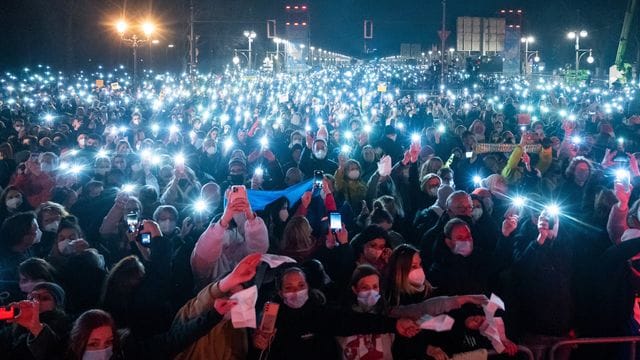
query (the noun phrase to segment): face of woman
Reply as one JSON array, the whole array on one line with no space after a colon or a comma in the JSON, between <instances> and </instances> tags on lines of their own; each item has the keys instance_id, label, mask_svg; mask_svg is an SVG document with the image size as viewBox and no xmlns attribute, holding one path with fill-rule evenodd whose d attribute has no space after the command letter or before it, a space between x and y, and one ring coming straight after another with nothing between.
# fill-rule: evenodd
<instances>
[{"instance_id":1,"label":"face of woman","mask_svg":"<svg viewBox=\"0 0 640 360\"><path fill-rule=\"evenodd\" d=\"M71 240L75 240L79 238L78 234L75 229L69 228L64 228L58 233L57 238L57 242L59 242L67 239Z\"/></svg>"},{"instance_id":2,"label":"face of woman","mask_svg":"<svg viewBox=\"0 0 640 360\"><path fill-rule=\"evenodd\" d=\"M356 285L352 289L356 295L357 294L364 291L368 291L372 290L379 291L379 277L375 274L373 275L365 276L358 281Z\"/></svg>"},{"instance_id":3,"label":"face of woman","mask_svg":"<svg viewBox=\"0 0 640 360\"><path fill-rule=\"evenodd\" d=\"M409 270L413 270L418 269L422 267L421 263L421 259L419 253L417 252L412 256L411 269Z\"/></svg>"},{"instance_id":4,"label":"face of woman","mask_svg":"<svg viewBox=\"0 0 640 360\"><path fill-rule=\"evenodd\" d=\"M102 326L92 330L87 343L85 351L103 350L113 345L113 332L111 326Z\"/></svg>"},{"instance_id":5,"label":"face of woman","mask_svg":"<svg viewBox=\"0 0 640 360\"><path fill-rule=\"evenodd\" d=\"M287 293L293 293L301 291L308 288L308 284L302 274L296 271L297 272L292 272L287 274L283 277L282 284L282 292L286 294Z\"/></svg>"}]
</instances>

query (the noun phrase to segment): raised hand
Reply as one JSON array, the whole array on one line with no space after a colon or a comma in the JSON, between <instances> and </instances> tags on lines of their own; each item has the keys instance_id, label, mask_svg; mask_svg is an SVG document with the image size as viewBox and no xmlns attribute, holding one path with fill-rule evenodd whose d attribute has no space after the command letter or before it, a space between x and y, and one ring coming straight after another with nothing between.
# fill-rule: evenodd
<instances>
[{"instance_id":1,"label":"raised hand","mask_svg":"<svg viewBox=\"0 0 640 360\"><path fill-rule=\"evenodd\" d=\"M237 305L237 301L223 298L218 298L220 299L215 299L214 305L214 309L221 315L225 315L227 313L236 305Z\"/></svg>"},{"instance_id":2,"label":"raised hand","mask_svg":"<svg viewBox=\"0 0 640 360\"><path fill-rule=\"evenodd\" d=\"M519 217L516 215L510 215L503 221L502 226L502 233L505 237L509 237L517 227L518 225L518 221Z\"/></svg>"},{"instance_id":3,"label":"raised hand","mask_svg":"<svg viewBox=\"0 0 640 360\"><path fill-rule=\"evenodd\" d=\"M218 283L220 290L225 293L230 291L233 288L243 283L252 280L256 273L256 267L260 264L262 255L259 253L255 253L247 256L240 261L231 272L221 280Z\"/></svg>"},{"instance_id":4,"label":"raised hand","mask_svg":"<svg viewBox=\"0 0 640 360\"><path fill-rule=\"evenodd\" d=\"M414 320L405 318L397 319L396 326L396 330L401 336L410 338L416 335L420 332L420 328L418 324Z\"/></svg>"}]
</instances>

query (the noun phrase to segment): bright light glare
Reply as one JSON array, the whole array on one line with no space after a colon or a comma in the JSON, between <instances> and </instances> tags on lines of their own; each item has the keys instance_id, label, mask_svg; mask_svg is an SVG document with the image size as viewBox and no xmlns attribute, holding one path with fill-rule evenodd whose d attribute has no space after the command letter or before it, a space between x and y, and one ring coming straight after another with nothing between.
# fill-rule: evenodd
<instances>
[{"instance_id":1,"label":"bright light glare","mask_svg":"<svg viewBox=\"0 0 640 360\"><path fill-rule=\"evenodd\" d=\"M411 135L411 141L415 143L419 143L421 138L420 134L416 133L415 133Z\"/></svg>"},{"instance_id":2,"label":"bright light glare","mask_svg":"<svg viewBox=\"0 0 640 360\"><path fill-rule=\"evenodd\" d=\"M176 156L175 154L174 161L175 165L184 165L184 164L186 160L184 155L182 154L177 154Z\"/></svg>"},{"instance_id":3,"label":"bright light glare","mask_svg":"<svg viewBox=\"0 0 640 360\"><path fill-rule=\"evenodd\" d=\"M155 24L149 21L147 21L142 24L142 29L144 33L147 37L154 33L155 29L156 29Z\"/></svg>"},{"instance_id":4,"label":"bright light glare","mask_svg":"<svg viewBox=\"0 0 640 360\"><path fill-rule=\"evenodd\" d=\"M520 196L516 196L513 200L514 207L515 206L519 208L523 207L526 203L527 198Z\"/></svg>"},{"instance_id":5,"label":"bright light glare","mask_svg":"<svg viewBox=\"0 0 640 360\"><path fill-rule=\"evenodd\" d=\"M136 185L134 184L128 183L130 184L125 184L122 186L122 190L123 192L130 193L134 191L136 187Z\"/></svg>"},{"instance_id":6,"label":"bright light glare","mask_svg":"<svg viewBox=\"0 0 640 360\"><path fill-rule=\"evenodd\" d=\"M550 216L558 216L560 213L560 209L558 205L556 204L548 204L545 209L547 214Z\"/></svg>"},{"instance_id":7,"label":"bright light glare","mask_svg":"<svg viewBox=\"0 0 640 360\"><path fill-rule=\"evenodd\" d=\"M261 167L257 167L254 172L254 173L256 176L260 176L260 177L264 175L264 171Z\"/></svg>"},{"instance_id":8,"label":"bright light glare","mask_svg":"<svg viewBox=\"0 0 640 360\"><path fill-rule=\"evenodd\" d=\"M206 201L202 199L199 199L195 201L193 206L195 211L198 212L202 212L207 211L208 207Z\"/></svg>"},{"instance_id":9,"label":"bright light glare","mask_svg":"<svg viewBox=\"0 0 640 360\"><path fill-rule=\"evenodd\" d=\"M616 179L616 180L620 181L630 179L630 173L628 170L624 169L616 169L615 173Z\"/></svg>"},{"instance_id":10,"label":"bright light glare","mask_svg":"<svg viewBox=\"0 0 640 360\"><path fill-rule=\"evenodd\" d=\"M128 26L128 24L123 20L119 20L116 24L116 28L118 32L122 34L127 30Z\"/></svg>"},{"instance_id":11,"label":"bright light glare","mask_svg":"<svg viewBox=\"0 0 640 360\"><path fill-rule=\"evenodd\" d=\"M440 133L444 133L445 131L445 126L443 125L439 125L437 129L438 132Z\"/></svg>"},{"instance_id":12,"label":"bright light glare","mask_svg":"<svg viewBox=\"0 0 640 360\"><path fill-rule=\"evenodd\" d=\"M480 176L476 175L474 177L473 175L473 180L474 184L479 185L481 184L482 180L482 178Z\"/></svg>"}]
</instances>

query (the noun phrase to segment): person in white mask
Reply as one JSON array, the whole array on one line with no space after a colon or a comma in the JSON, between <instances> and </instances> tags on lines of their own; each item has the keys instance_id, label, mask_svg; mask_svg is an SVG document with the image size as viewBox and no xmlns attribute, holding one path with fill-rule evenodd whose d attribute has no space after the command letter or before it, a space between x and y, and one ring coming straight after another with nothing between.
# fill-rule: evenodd
<instances>
[{"instance_id":1,"label":"person in white mask","mask_svg":"<svg viewBox=\"0 0 640 360\"><path fill-rule=\"evenodd\" d=\"M153 220L157 222L162 233L165 238L173 241L174 237L180 233L180 229L177 227L178 211L174 206L170 205L161 205L154 211L153 216Z\"/></svg>"},{"instance_id":2,"label":"person in white mask","mask_svg":"<svg viewBox=\"0 0 640 360\"><path fill-rule=\"evenodd\" d=\"M324 295L314 289L310 289L304 272L299 267L292 267L285 270L280 278L276 279L276 286L281 303L276 320L274 333L268 333L257 329L254 335L253 344L257 349L262 350L269 348L269 359L307 359L311 360L320 359L337 359L334 336L345 336L361 334L365 331L371 334L384 334L396 332L404 336L414 336L420 331L416 323L409 319L392 319L385 316L352 311L348 312L332 310L325 305Z\"/></svg>"},{"instance_id":3,"label":"person in white mask","mask_svg":"<svg viewBox=\"0 0 640 360\"><path fill-rule=\"evenodd\" d=\"M0 223L5 219L10 216L19 212L23 211L27 211L32 209L29 205L23 193L19 189L14 186L9 186L2 192L2 196L0 198Z\"/></svg>"},{"instance_id":4,"label":"person in white mask","mask_svg":"<svg viewBox=\"0 0 640 360\"><path fill-rule=\"evenodd\" d=\"M367 264L364 264L357 267L354 271L351 278L351 289L355 298L351 303L351 310L358 313L382 314L386 311L384 303L381 294L380 279L381 275L375 268ZM335 337L342 351L341 359L364 359L372 357L379 359L392 359L392 346L395 336L394 332L383 334L361 334L349 336L341 336Z\"/></svg>"},{"instance_id":5,"label":"person in white mask","mask_svg":"<svg viewBox=\"0 0 640 360\"><path fill-rule=\"evenodd\" d=\"M356 256L356 262L358 265L365 264L369 264L382 273L384 274L392 251L391 240L386 230L377 225L369 225L360 233L355 236L349 245L354 249L354 253Z\"/></svg>"},{"instance_id":6,"label":"person in white mask","mask_svg":"<svg viewBox=\"0 0 640 360\"><path fill-rule=\"evenodd\" d=\"M307 143L301 155L299 167L305 176L305 178L310 178L314 176L314 170L320 170L327 174L334 174L338 168L338 164L329 158L329 150L326 139L319 137L314 140L313 141L310 135L307 139Z\"/></svg>"}]
</instances>

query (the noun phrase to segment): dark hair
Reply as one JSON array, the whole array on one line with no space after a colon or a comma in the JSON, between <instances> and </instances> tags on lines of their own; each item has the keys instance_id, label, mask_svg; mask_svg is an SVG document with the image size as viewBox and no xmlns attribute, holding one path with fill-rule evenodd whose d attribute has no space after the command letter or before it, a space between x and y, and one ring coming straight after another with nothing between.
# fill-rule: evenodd
<instances>
[{"instance_id":1,"label":"dark hair","mask_svg":"<svg viewBox=\"0 0 640 360\"><path fill-rule=\"evenodd\" d=\"M375 275L382 281L381 273L374 267L368 264L362 264L357 266L353 272L351 277L350 286L353 287L357 286L357 283L363 278L368 276Z\"/></svg>"},{"instance_id":2,"label":"dark hair","mask_svg":"<svg viewBox=\"0 0 640 360\"><path fill-rule=\"evenodd\" d=\"M353 239L350 244L354 251L354 256L359 257L363 253L365 244L375 239L380 238L385 239L385 247L390 247L391 241L389 237L388 232L378 225L373 224L368 226L361 232L357 235Z\"/></svg>"},{"instance_id":3,"label":"dark hair","mask_svg":"<svg viewBox=\"0 0 640 360\"><path fill-rule=\"evenodd\" d=\"M463 220L458 218L453 218L447 222L444 227L444 233L445 237L450 238L451 234L455 227L460 226L464 226L469 227L469 224Z\"/></svg>"},{"instance_id":4,"label":"dark hair","mask_svg":"<svg viewBox=\"0 0 640 360\"><path fill-rule=\"evenodd\" d=\"M131 255L122 259L116 263L109 273L105 281L101 297L102 308L111 312L126 309L131 296L134 291L139 285L145 274L145 270L143 265L135 255Z\"/></svg>"},{"instance_id":5,"label":"dark hair","mask_svg":"<svg viewBox=\"0 0 640 360\"><path fill-rule=\"evenodd\" d=\"M19 273L33 280L43 280L46 282L56 282L56 271L54 267L43 259L33 257L26 260L19 264Z\"/></svg>"},{"instance_id":6,"label":"dark hair","mask_svg":"<svg viewBox=\"0 0 640 360\"><path fill-rule=\"evenodd\" d=\"M34 212L28 211L30 212L23 212L15 214L4 220L0 229L0 233L3 234L2 239L2 245L6 248L10 249L19 244L23 241L23 237L31 231L32 224L36 217Z\"/></svg>"},{"instance_id":7,"label":"dark hair","mask_svg":"<svg viewBox=\"0 0 640 360\"><path fill-rule=\"evenodd\" d=\"M70 333L69 346L69 355L74 359L82 359L88 341L93 330L103 326L108 326L112 329L113 337L113 344L114 354L116 354L119 349L118 337L117 335L114 321L110 314L102 310L95 309L89 310L80 315L74 323Z\"/></svg>"},{"instance_id":8,"label":"dark hair","mask_svg":"<svg viewBox=\"0 0 640 360\"><path fill-rule=\"evenodd\" d=\"M379 224L383 222L388 222L386 223L392 224L394 220L393 216L385 209L384 209L380 203L375 203L374 205L374 209L371 214L369 220L370 220L370 224Z\"/></svg>"}]
</instances>

